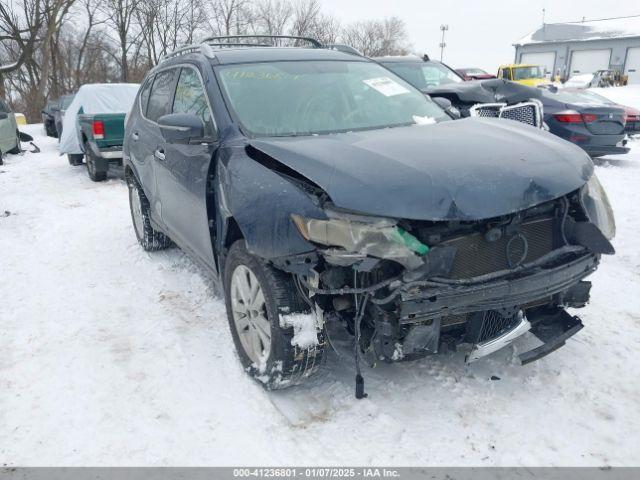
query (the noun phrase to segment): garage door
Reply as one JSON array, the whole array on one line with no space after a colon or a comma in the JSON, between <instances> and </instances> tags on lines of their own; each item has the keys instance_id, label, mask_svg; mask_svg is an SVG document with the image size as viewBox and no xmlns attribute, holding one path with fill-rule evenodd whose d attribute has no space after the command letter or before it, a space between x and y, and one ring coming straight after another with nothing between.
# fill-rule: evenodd
<instances>
[{"instance_id":1,"label":"garage door","mask_svg":"<svg viewBox=\"0 0 640 480\"><path fill-rule=\"evenodd\" d=\"M542 52L540 53L523 53L521 56L520 63L538 65L544 68L546 74L554 74L555 56L555 52Z\"/></svg>"},{"instance_id":2,"label":"garage door","mask_svg":"<svg viewBox=\"0 0 640 480\"><path fill-rule=\"evenodd\" d=\"M628 84L640 84L640 47L635 48L630 48L627 53L627 56L625 64L625 74L628 75Z\"/></svg>"},{"instance_id":3,"label":"garage door","mask_svg":"<svg viewBox=\"0 0 640 480\"><path fill-rule=\"evenodd\" d=\"M593 73L598 70L608 69L610 60L611 50L609 49L603 49L599 50L576 50L572 52L571 58L570 75L586 74Z\"/></svg>"}]
</instances>

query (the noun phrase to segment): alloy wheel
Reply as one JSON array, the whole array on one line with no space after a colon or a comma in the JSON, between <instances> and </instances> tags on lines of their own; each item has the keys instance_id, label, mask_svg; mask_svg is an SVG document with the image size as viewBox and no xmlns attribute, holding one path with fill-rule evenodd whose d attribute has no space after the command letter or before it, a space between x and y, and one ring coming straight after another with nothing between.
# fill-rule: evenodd
<instances>
[{"instance_id":1,"label":"alloy wheel","mask_svg":"<svg viewBox=\"0 0 640 480\"><path fill-rule=\"evenodd\" d=\"M139 238L143 238L144 234L144 222L142 210L142 205L140 197L140 193L136 186L131 186L131 208L134 227Z\"/></svg>"},{"instance_id":2,"label":"alloy wheel","mask_svg":"<svg viewBox=\"0 0 640 480\"><path fill-rule=\"evenodd\" d=\"M265 364L271 349L271 334L270 323L268 319L265 299L263 290L255 274L245 265L238 265L234 271L231 278L230 291L232 314L237 333L244 351L253 363L260 366Z\"/></svg>"}]
</instances>

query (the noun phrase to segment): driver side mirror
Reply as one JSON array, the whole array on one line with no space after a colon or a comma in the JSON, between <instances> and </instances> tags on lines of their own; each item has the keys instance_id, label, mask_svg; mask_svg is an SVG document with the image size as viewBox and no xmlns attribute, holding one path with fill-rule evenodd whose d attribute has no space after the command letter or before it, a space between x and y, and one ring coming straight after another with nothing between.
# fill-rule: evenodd
<instances>
[{"instance_id":1,"label":"driver side mirror","mask_svg":"<svg viewBox=\"0 0 640 480\"><path fill-rule=\"evenodd\" d=\"M437 104L441 108L453 119L457 119L461 118L459 110L453 106L451 101L449 99L442 97L432 97L433 102Z\"/></svg>"},{"instance_id":2,"label":"driver side mirror","mask_svg":"<svg viewBox=\"0 0 640 480\"><path fill-rule=\"evenodd\" d=\"M201 118L193 114L178 113L162 115L158 120L158 124L162 135L165 140L170 143L188 143L204 139L204 124Z\"/></svg>"}]
</instances>

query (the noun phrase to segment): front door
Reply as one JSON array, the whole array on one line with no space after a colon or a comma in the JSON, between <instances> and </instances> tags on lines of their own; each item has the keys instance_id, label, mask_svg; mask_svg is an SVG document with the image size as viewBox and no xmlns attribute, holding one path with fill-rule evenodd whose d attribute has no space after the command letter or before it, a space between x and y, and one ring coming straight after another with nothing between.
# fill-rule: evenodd
<instances>
[{"instance_id":1,"label":"front door","mask_svg":"<svg viewBox=\"0 0 640 480\"><path fill-rule=\"evenodd\" d=\"M212 242L207 211L207 183L211 161L215 152L215 130L212 114L199 72L195 66L183 66L180 70L171 109L171 113L184 113L196 115L202 119L205 130L205 139L196 143L185 144L164 142L162 164L157 170L157 179L162 207L162 221L178 241L190 249L214 269Z\"/></svg>"}]
</instances>

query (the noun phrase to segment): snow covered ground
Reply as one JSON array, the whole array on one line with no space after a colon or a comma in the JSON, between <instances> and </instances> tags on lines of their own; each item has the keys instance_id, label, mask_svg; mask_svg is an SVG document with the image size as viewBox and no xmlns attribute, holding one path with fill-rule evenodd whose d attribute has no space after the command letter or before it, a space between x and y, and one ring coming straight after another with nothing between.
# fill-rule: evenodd
<instances>
[{"instance_id":1,"label":"snow covered ground","mask_svg":"<svg viewBox=\"0 0 640 480\"><path fill-rule=\"evenodd\" d=\"M597 172L608 191L618 219L617 256L607 257L593 279L592 303L580 312L586 327L560 350L526 367L516 366L514 354L523 344L465 367L462 352L364 371L369 399L357 401L353 395L353 363L332 353L321 374L309 385L270 395L246 376L237 362L222 302L212 290L210 280L178 249L148 255L137 245L130 219L126 186L115 174L100 185L89 181L84 167L71 167L65 158L57 156L55 139L41 137L41 126L28 126L43 152L8 157L0 172L0 465L257 465L274 464L513 465L637 465L640 461L640 384L637 371L640 353L640 142L634 142L632 154L597 161Z\"/></svg>"},{"instance_id":2,"label":"snow covered ground","mask_svg":"<svg viewBox=\"0 0 640 480\"><path fill-rule=\"evenodd\" d=\"M603 96L616 103L638 109L640 109L640 85L630 85L622 87L592 88L590 90Z\"/></svg>"}]
</instances>

